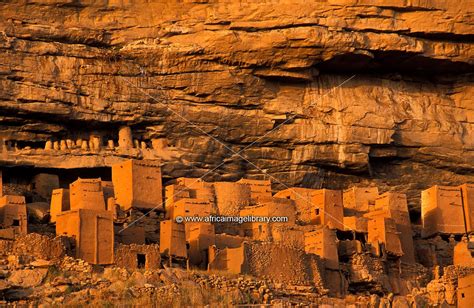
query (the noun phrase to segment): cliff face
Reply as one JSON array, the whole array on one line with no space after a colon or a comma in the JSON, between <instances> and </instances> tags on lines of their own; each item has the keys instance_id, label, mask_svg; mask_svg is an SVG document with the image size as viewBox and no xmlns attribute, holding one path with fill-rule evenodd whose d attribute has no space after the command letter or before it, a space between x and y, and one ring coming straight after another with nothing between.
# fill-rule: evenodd
<instances>
[{"instance_id":1,"label":"cliff face","mask_svg":"<svg viewBox=\"0 0 474 308\"><path fill-rule=\"evenodd\" d=\"M68 168L105 166L125 155L113 151L105 153L49 152L41 150L47 140L75 139L93 131L114 140L119 126L131 125L135 138L146 143L153 138L166 138L174 155L133 153L139 156L162 157L167 161L163 169L168 177L206 175L207 179L233 179L267 172L276 184L342 188L353 182L376 183L383 190L389 187L408 192L412 207L417 207L419 191L433 184L457 184L474 180L474 76L474 2L468 0L457 3L433 0L335 0L310 3L306 1L275 1L271 3L220 3L213 1L159 2L135 1L131 4L120 1L44 1L0 2L0 137L18 146L16 151L3 149L1 164Z\"/></svg>"}]
</instances>

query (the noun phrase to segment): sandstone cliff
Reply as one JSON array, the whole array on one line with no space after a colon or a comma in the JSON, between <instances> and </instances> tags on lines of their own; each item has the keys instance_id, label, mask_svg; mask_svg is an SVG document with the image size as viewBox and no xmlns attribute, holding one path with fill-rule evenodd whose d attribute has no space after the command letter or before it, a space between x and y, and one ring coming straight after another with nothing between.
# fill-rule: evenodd
<instances>
[{"instance_id":1,"label":"sandstone cliff","mask_svg":"<svg viewBox=\"0 0 474 308\"><path fill-rule=\"evenodd\" d=\"M119 153L95 154L91 161L79 153L46 153L40 150L46 141L71 138L94 131L114 135L120 125L131 125L135 137L146 142L153 138L166 138L172 151L163 169L167 177L207 175L208 180L236 179L246 175L261 175L263 170L272 177L273 182L310 187L342 188L354 182L375 183L383 190L389 188L408 192L412 208L418 207L419 191L436 183L455 184L474 181L474 56L474 1L388 0L279 1L252 3L209 1L122 1L36 0L0 2L0 137L18 146L17 152L2 151L0 165L29 165L52 168L100 167L109 165L124 155Z\"/></svg>"}]
</instances>

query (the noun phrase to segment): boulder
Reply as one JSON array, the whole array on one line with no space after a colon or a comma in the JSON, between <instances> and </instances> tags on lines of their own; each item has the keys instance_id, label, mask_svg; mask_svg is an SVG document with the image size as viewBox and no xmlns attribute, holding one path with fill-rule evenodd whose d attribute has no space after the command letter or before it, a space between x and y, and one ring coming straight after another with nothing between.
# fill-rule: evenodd
<instances>
[{"instance_id":1,"label":"boulder","mask_svg":"<svg viewBox=\"0 0 474 308\"><path fill-rule=\"evenodd\" d=\"M21 287L24 288L35 287L41 284L48 273L48 269L25 269L13 271L9 278L8 277L8 282L13 286Z\"/></svg>"}]
</instances>

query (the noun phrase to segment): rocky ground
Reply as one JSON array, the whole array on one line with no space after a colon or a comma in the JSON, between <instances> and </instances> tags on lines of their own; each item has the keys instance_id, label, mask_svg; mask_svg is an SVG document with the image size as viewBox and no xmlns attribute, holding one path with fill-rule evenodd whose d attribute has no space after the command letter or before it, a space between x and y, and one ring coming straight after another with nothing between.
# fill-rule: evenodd
<instances>
[{"instance_id":1,"label":"rocky ground","mask_svg":"<svg viewBox=\"0 0 474 308\"><path fill-rule=\"evenodd\" d=\"M460 271L473 272L473 269L462 268L451 266L446 268L445 273L428 283L427 287L413 288L407 296L397 296L391 293L383 295L360 292L341 299L329 297L326 292L307 285L290 285L263 278L258 279L250 276L198 270L187 270L177 267L169 267L153 270L130 270L114 267L91 266L84 261L65 256L54 261L38 259L28 262L12 255L1 259L0 282L1 305L12 306L34 305L39 307L62 306L80 307L86 305L110 307L135 305L140 306L153 305L175 307L195 306L226 307L232 305L243 305L268 304L279 307L327 306L328 307L365 307L378 308L387 307L408 308L434 306L455 301L456 280Z\"/></svg>"}]
</instances>

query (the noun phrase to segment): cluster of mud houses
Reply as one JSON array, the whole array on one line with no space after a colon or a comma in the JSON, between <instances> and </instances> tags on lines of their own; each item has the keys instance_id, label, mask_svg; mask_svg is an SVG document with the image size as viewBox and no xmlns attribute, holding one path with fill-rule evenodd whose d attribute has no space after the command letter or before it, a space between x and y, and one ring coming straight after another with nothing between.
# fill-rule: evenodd
<instances>
[{"instance_id":1,"label":"cluster of mud houses","mask_svg":"<svg viewBox=\"0 0 474 308\"><path fill-rule=\"evenodd\" d=\"M262 272L265 265L264 255L290 257L294 251L302 251L306 258L317 256L318 269L324 268L324 275L337 285L336 289L345 288L339 265L355 253L367 252L376 257L406 264L416 263L413 232L405 194L397 192L379 193L377 187L352 187L346 190L291 188L273 193L270 180L242 179L236 182L207 182L197 178L179 178L163 187L160 164L152 161L130 160L112 166L112 181L104 181L99 178L77 179L66 188L56 188L50 191L50 223L55 223L56 235L71 238L74 255L92 264L114 264L131 268L156 268L163 262L182 262L190 267L239 273ZM422 192L422 238L429 238L442 234L459 235L474 232L474 185L465 184L457 187L434 186ZM21 196L5 195L0 198L0 238L11 238L27 232L27 214L25 198ZM218 223L177 221L179 217L207 217L212 216L286 217L284 221L272 222ZM467 240L460 240L454 250L454 264L474 266L473 249ZM36 188L46 190L51 186L51 176L42 175L36 179Z\"/></svg>"}]
</instances>

